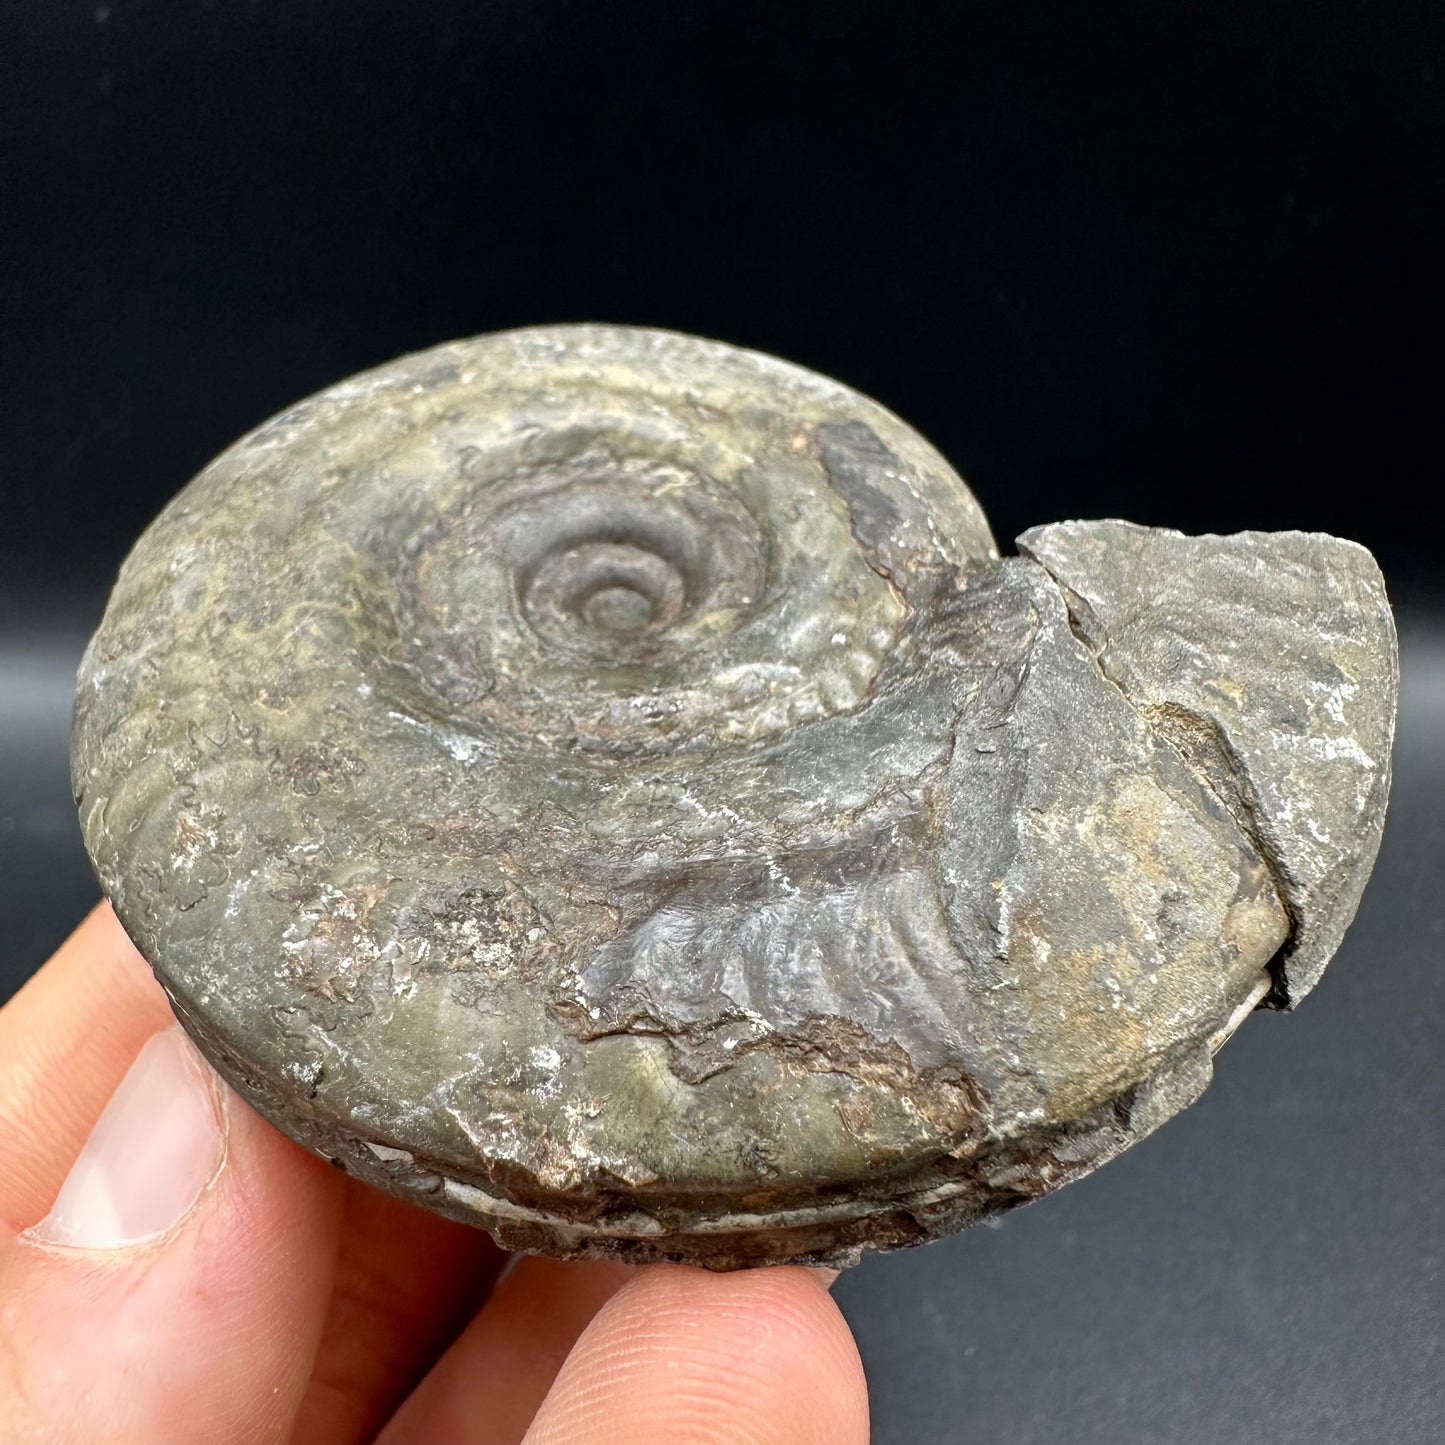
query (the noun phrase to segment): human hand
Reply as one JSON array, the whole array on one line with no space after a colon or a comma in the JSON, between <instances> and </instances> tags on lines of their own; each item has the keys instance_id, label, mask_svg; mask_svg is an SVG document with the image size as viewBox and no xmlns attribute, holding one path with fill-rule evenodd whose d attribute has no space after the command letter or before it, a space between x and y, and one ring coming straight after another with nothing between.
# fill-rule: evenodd
<instances>
[{"instance_id":1,"label":"human hand","mask_svg":"<svg viewBox=\"0 0 1445 1445\"><path fill-rule=\"evenodd\" d=\"M855 1345L819 1271L783 1267L721 1276L673 1265L644 1268L508 1257L483 1233L418 1211L349 1179L283 1138L216 1079L177 1027L149 970L103 904L0 1014L0 1438L15 1445L257 1445L261 1443L413 1445L653 1445L863 1445L868 1435L866 1390Z\"/></svg>"}]
</instances>

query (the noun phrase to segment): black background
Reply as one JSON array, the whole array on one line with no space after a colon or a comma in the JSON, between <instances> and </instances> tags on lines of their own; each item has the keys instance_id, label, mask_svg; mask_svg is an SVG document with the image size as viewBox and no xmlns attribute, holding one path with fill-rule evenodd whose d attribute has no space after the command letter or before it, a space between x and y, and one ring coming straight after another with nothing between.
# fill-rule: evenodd
<instances>
[{"instance_id":1,"label":"black background","mask_svg":"<svg viewBox=\"0 0 1445 1445\"><path fill-rule=\"evenodd\" d=\"M7 2L0 6L3 238L4 586L47 572L93 611L100 581L158 506L223 445L286 403L354 370L453 336L541 321L602 319L672 326L774 351L872 392L930 436L972 481L1002 537L1064 515L1115 515L1192 530L1287 526L1334 529L1373 547L1400 595L1433 583L1434 537L1408 523L1402 498L1437 486L1440 449L1427 440L1438 403L1445 56L1439 0L994 4L485 0Z\"/></svg>"},{"instance_id":2,"label":"black background","mask_svg":"<svg viewBox=\"0 0 1445 1445\"><path fill-rule=\"evenodd\" d=\"M1135 1154L1039 1209L911 1256L873 1262L838 1286L871 1368L879 1441L1432 1441L1441 1425L1439 1041L1445 713L1437 509L1445 188L1445 9L1435 0L1108 4L530 0L225 0L0 0L0 923L9 939L0 996L41 960L93 892L64 793L64 712L75 660L125 548L163 501L224 444L302 394L407 350L502 326L591 318L678 327L779 353L870 391L932 438L972 483L1003 541L1040 520L1110 514L1197 531L1292 526L1341 532L1374 548L1400 606L1406 653L1400 782L1379 874L1331 977L1297 1019L1254 1019L1227 1053L1210 1098Z\"/></svg>"}]
</instances>

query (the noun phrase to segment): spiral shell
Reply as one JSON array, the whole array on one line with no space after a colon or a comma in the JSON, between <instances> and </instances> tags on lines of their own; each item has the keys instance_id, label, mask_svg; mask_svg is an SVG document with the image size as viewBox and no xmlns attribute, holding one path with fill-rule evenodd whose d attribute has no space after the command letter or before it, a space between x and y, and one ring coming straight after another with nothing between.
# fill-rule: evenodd
<instances>
[{"instance_id":1,"label":"spiral shell","mask_svg":"<svg viewBox=\"0 0 1445 1445\"><path fill-rule=\"evenodd\" d=\"M84 834L105 890L207 1056L274 1123L364 1178L530 1250L735 1265L790 1258L837 1262L953 1229L1084 1173L1196 1096L1216 1045L1255 1003L1307 988L1348 922L1378 844L1393 718L1393 631L1369 554L1323 537L1191 539L1109 523L1031 533L1026 557L1000 560L978 503L936 452L879 405L838 384L769 357L666 332L582 325L507 333L444 346L341 383L274 419L224 453L172 502L131 553L80 673L73 764ZM1255 696L1266 673L1299 708L1293 735L1271 741ZM1295 846L1300 809L1334 829L1312 854ZM1330 608L1344 619L1327 648L1312 641Z\"/></svg>"}]
</instances>

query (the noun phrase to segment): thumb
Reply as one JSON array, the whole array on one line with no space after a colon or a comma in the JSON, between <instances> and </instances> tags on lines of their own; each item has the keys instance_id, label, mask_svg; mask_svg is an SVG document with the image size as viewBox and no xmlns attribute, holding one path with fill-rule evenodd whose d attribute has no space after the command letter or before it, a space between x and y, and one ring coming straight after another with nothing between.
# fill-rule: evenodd
<instances>
[{"instance_id":1,"label":"thumb","mask_svg":"<svg viewBox=\"0 0 1445 1445\"><path fill-rule=\"evenodd\" d=\"M865 1445L869 1435L867 1389L855 1341L828 1291L825 1271L785 1267L712 1275L697 1269L663 1265L643 1269L605 1304L575 1344L526 1435L524 1445L814 1445Z\"/></svg>"},{"instance_id":2,"label":"thumb","mask_svg":"<svg viewBox=\"0 0 1445 1445\"><path fill-rule=\"evenodd\" d=\"M29 1230L0 1232L0 1439L61 1445L85 1442L258 1442L285 1439L309 1372L331 1284L338 1223L339 1181L281 1137L220 1084L178 1027L155 1034L145 1043L88 1136L47 1216Z\"/></svg>"}]
</instances>

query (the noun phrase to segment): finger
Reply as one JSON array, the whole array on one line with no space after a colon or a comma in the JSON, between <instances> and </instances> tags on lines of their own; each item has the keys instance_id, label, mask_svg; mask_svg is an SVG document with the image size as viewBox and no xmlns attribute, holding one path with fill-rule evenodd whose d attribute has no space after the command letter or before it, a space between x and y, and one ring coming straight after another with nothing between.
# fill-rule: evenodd
<instances>
[{"instance_id":1,"label":"finger","mask_svg":"<svg viewBox=\"0 0 1445 1445\"><path fill-rule=\"evenodd\" d=\"M402 1406L378 1440L378 1445L430 1445L438 1440L453 1445L518 1445L576 1339L602 1306L635 1271L612 1263L568 1263L542 1258L520 1258L496 1285L487 1304Z\"/></svg>"},{"instance_id":2,"label":"finger","mask_svg":"<svg viewBox=\"0 0 1445 1445\"><path fill-rule=\"evenodd\" d=\"M431 1215L353 1180L348 1182L340 1248L332 1297L313 1371L297 1419L294 1438L302 1445L345 1445L370 1439L444 1351L484 1299L507 1257L483 1231Z\"/></svg>"},{"instance_id":3,"label":"finger","mask_svg":"<svg viewBox=\"0 0 1445 1445\"><path fill-rule=\"evenodd\" d=\"M867 1389L852 1335L823 1283L813 1271L785 1267L717 1275L677 1266L644 1269L603 1306L573 1349L525 1437L525 1445L785 1445L866 1445L868 1433Z\"/></svg>"},{"instance_id":4,"label":"finger","mask_svg":"<svg viewBox=\"0 0 1445 1445\"><path fill-rule=\"evenodd\" d=\"M98 906L27 985L0 1012L0 1193L0 1219L18 1227L44 1214L92 1125L147 1037L173 1022L169 1007L149 968L124 933L107 903Z\"/></svg>"},{"instance_id":5,"label":"finger","mask_svg":"<svg viewBox=\"0 0 1445 1445\"><path fill-rule=\"evenodd\" d=\"M103 1440L119 1445L285 1440L309 1372L331 1283L340 1198L330 1170L298 1151L219 1084L177 1027L147 1041L102 1114L45 1220L0 1245L0 1438L68 1445Z\"/></svg>"},{"instance_id":6,"label":"finger","mask_svg":"<svg viewBox=\"0 0 1445 1445\"><path fill-rule=\"evenodd\" d=\"M331 1282L339 1220L340 1178L285 1140L221 1085L173 1023L161 995L106 908L94 913L15 1002L0 1013L0 1042L7 1079L0 1122L0 1172L9 1224L0 1227L0 1440L74 1442L271 1441L285 1439L309 1370Z\"/></svg>"}]
</instances>

